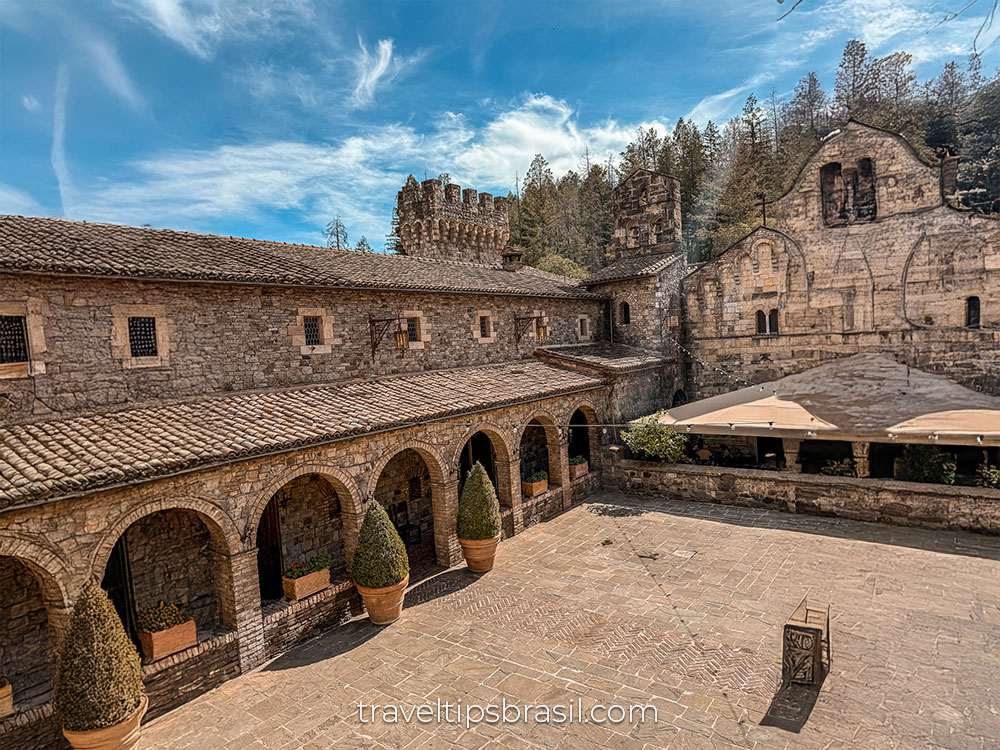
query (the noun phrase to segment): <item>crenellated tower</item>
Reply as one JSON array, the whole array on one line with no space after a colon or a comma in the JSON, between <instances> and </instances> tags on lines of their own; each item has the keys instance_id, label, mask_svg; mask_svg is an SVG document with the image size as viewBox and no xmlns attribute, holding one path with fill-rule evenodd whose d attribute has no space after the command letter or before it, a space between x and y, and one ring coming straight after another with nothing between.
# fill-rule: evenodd
<instances>
[{"instance_id":1,"label":"crenellated tower","mask_svg":"<svg viewBox=\"0 0 1000 750\"><path fill-rule=\"evenodd\" d=\"M671 176L640 167L620 182L613 192L614 215L615 219L614 242L616 258L623 258L674 252L681 249L681 198L679 181Z\"/></svg>"},{"instance_id":2,"label":"crenellated tower","mask_svg":"<svg viewBox=\"0 0 1000 750\"><path fill-rule=\"evenodd\" d=\"M509 237L508 208L506 199L449 184L443 187L439 179L427 179L419 185L405 186L398 194L399 235L405 252L410 256L443 260L456 260L495 265L499 264Z\"/></svg>"}]
</instances>

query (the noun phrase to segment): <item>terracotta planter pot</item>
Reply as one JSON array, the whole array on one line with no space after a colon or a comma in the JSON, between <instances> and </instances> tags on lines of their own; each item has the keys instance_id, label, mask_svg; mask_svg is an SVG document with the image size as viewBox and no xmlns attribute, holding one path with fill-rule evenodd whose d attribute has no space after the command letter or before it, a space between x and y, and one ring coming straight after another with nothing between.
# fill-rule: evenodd
<instances>
[{"instance_id":1,"label":"terracotta planter pot","mask_svg":"<svg viewBox=\"0 0 1000 750\"><path fill-rule=\"evenodd\" d=\"M295 579L283 577L283 589L285 598L290 601L300 600L326 588L330 586L330 569L325 568Z\"/></svg>"},{"instance_id":2,"label":"terracotta planter pot","mask_svg":"<svg viewBox=\"0 0 1000 750\"><path fill-rule=\"evenodd\" d=\"M476 573L484 573L490 571L494 564L497 545L500 539L500 534L493 538L480 540L468 540L460 538L458 540L462 547L463 552L469 571Z\"/></svg>"},{"instance_id":3,"label":"terracotta planter pot","mask_svg":"<svg viewBox=\"0 0 1000 750\"><path fill-rule=\"evenodd\" d=\"M569 467L570 478L575 479L588 473L589 471L589 462L584 462L579 464L570 464Z\"/></svg>"},{"instance_id":4,"label":"terracotta planter pot","mask_svg":"<svg viewBox=\"0 0 1000 750\"><path fill-rule=\"evenodd\" d=\"M380 625L390 624L400 617L403 606L404 591L409 579L409 574L404 580L393 586L377 588L368 588L356 583L356 587L363 599L370 620L373 624Z\"/></svg>"},{"instance_id":5,"label":"terracotta planter pot","mask_svg":"<svg viewBox=\"0 0 1000 750\"><path fill-rule=\"evenodd\" d=\"M0 688L0 719L4 718L13 713L13 705L12 686L9 682L4 686Z\"/></svg>"},{"instance_id":6,"label":"terracotta planter pot","mask_svg":"<svg viewBox=\"0 0 1000 750\"><path fill-rule=\"evenodd\" d=\"M193 619L168 629L154 632L139 631L138 634L144 658L148 661L156 661L170 655L194 646L198 644L196 626Z\"/></svg>"},{"instance_id":7,"label":"terracotta planter pot","mask_svg":"<svg viewBox=\"0 0 1000 750\"><path fill-rule=\"evenodd\" d=\"M74 732L64 729L63 734L75 750L131 750L137 746L140 738L140 723L148 707L148 697L144 694L139 706L134 713L121 723L108 728L78 732Z\"/></svg>"},{"instance_id":8,"label":"terracotta planter pot","mask_svg":"<svg viewBox=\"0 0 1000 750\"><path fill-rule=\"evenodd\" d=\"M537 496L546 492L548 488L548 484L547 480L541 480L536 482L530 482L522 481L522 492L525 497L531 498Z\"/></svg>"}]
</instances>

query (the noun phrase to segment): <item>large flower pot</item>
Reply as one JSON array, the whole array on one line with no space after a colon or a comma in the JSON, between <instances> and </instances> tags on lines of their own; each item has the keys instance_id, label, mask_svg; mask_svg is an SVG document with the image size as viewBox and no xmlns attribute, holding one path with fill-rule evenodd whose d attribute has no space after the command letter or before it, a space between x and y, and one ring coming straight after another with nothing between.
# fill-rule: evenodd
<instances>
[{"instance_id":1,"label":"large flower pot","mask_svg":"<svg viewBox=\"0 0 1000 750\"><path fill-rule=\"evenodd\" d=\"M480 540L469 540L458 538L469 570L475 573L484 573L490 571L494 564L497 545L500 539L500 534L492 538Z\"/></svg>"},{"instance_id":2,"label":"large flower pot","mask_svg":"<svg viewBox=\"0 0 1000 750\"><path fill-rule=\"evenodd\" d=\"M2 687L0 687L0 719L3 719L13 713L13 704L12 685L8 682Z\"/></svg>"},{"instance_id":3,"label":"large flower pot","mask_svg":"<svg viewBox=\"0 0 1000 750\"><path fill-rule=\"evenodd\" d=\"M390 624L400 617L403 605L404 591L409 579L409 574L399 583L392 586L377 588L369 588L356 583L356 588L362 597L370 619L373 624L380 625Z\"/></svg>"},{"instance_id":4,"label":"large flower pot","mask_svg":"<svg viewBox=\"0 0 1000 750\"><path fill-rule=\"evenodd\" d=\"M585 462L577 464L570 464L569 467L570 479L576 479L588 473L589 469L589 463L585 461Z\"/></svg>"},{"instance_id":5,"label":"large flower pot","mask_svg":"<svg viewBox=\"0 0 1000 750\"><path fill-rule=\"evenodd\" d=\"M330 586L330 571L328 567L295 579L286 577L282 578L284 597L290 601L300 600L326 588Z\"/></svg>"},{"instance_id":6,"label":"large flower pot","mask_svg":"<svg viewBox=\"0 0 1000 750\"><path fill-rule=\"evenodd\" d=\"M536 482L530 482L522 481L522 492L525 497L532 498L542 494L548 490L548 484L547 480L541 480Z\"/></svg>"},{"instance_id":7,"label":"large flower pot","mask_svg":"<svg viewBox=\"0 0 1000 750\"><path fill-rule=\"evenodd\" d=\"M140 630L138 634L144 658L148 661L156 661L172 654L197 645L198 641L195 621L192 619L165 630L150 632Z\"/></svg>"},{"instance_id":8,"label":"large flower pot","mask_svg":"<svg viewBox=\"0 0 1000 750\"><path fill-rule=\"evenodd\" d=\"M62 729L63 734L75 750L131 750L137 746L140 738L140 723L148 707L148 697L144 694L136 711L119 724L101 729L77 732Z\"/></svg>"}]
</instances>

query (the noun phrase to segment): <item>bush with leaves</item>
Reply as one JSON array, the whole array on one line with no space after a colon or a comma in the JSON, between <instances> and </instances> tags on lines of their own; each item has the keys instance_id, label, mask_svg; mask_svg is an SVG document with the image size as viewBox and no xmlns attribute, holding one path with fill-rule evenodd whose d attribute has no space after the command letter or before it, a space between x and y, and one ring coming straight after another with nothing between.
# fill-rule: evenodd
<instances>
[{"instance_id":1,"label":"bush with leaves","mask_svg":"<svg viewBox=\"0 0 1000 750\"><path fill-rule=\"evenodd\" d=\"M284 571L283 576L290 579L296 579L304 576L330 567L330 557L323 555L317 555L303 562L295 563L290 566Z\"/></svg>"},{"instance_id":2,"label":"bush with leaves","mask_svg":"<svg viewBox=\"0 0 1000 750\"><path fill-rule=\"evenodd\" d=\"M112 602L93 579L85 585L74 607L58 663L54 692L55 709L63 728L72 731L86 731L114 726L129 717L140 705L143 693L139 655L126 633Z\"/></svg>"},{"instance_id":3,"label":"bush with leaves","mask_svg":"<svg viewBox=\"0 0 1000 750\"><path fill-rule=\"evenodd\" d=\"M571 465L581 465L587 463L587 459L582 455L578 455L570 458L568 463Z\"/></svg>"},{"instance_id":4,"label":"bush with leaves","mask_svg":"<svg viewBox=\"0 0 1000 750\"><path fill-rule=\"evenodd\" d=\"M831 476L845 476L852 477L856 476L856 472L854 462L852 458L847 458L840 461L832 460L828 460L820 469L820 474Z\"/></svg>"},{"instance_id":5,"label":"bush with leaves","mask_svg":"<svg viewBox=\"0 0 1000 750\"><path fill-rule=\"evenodd\" d=\"M523 480L528 483L534 483L548 480L548 474L545 470L541 470L531 473Z\"/></svg>"},{"instance_id":6,"label":"bush with leaves","mask_svg":"<svg viewBox=\"0 0 1000 750\"><path fill-rule=\"evenodd\" d=\"M985 462L977 468L976 485L981 487L988 488L1000 489L1000 467L992 466Z\"/></svg>"},{"instance_id":7,"label":"bush with leaves","mask_svg":"<svg viewBox=\"0 0 1000 750\"><path fill-rule=\"evenodd\" d=\"M136 618L136 625L139 630L150 633L166 630L194 619L190 613L174 604L168 604L161 601L158 605L139 611Z\"/></svg>"},{"instance_id":8,"label":"bush with leaves","mask_svg":"<svg viewBox=\"0 0 1000 750\"><path fill-rule=\"evenodd\" d=\"M381 588L395 585L404 580L409 573L408 557L405 546L384 509L378 502L373 500L369 504L359 535L352 566L352 577L356 584L370 588Z\"/></svg>"},{"instance_id":9,"label":"bush with leaves","mask_svg":"<svg viewBox=\"0 0 1000 750\"><path fill-rule=\"evenodd\" d=\"M457 535L459 539L474 540L493 539L500 534L501 524L499 504L494 487L482 465L477 461L469 472L459 501L457 523Z\"/></svg>"},{"instance_id":10,"label":"bush with leaves","mask_svg":"<svg viewBox=\"0 0 1000 750\"><path fill-rule=\"evenodd\" d=\"M945 484L954 484L956 477L956 462L954 456L944 452L935 445L913 444L906 446L903 454L898 460L895 478L904 481Z\"/></svg>"},{"instance_id":11,"label":"bush with leaves","mask_svg":"<svg viewBox=\"0 0 1000 750\"><path fill-rule=\"evenodd\" d=\"M659 459L668 463L690 463L691 459L686 451L687 441L686 437L678 433L671 427L660 422L659 417L666 412L662 411L649 416L633 421L622 434L622 439L627 447L634 453L645 457Z\"/></svg>"}]
</instances>

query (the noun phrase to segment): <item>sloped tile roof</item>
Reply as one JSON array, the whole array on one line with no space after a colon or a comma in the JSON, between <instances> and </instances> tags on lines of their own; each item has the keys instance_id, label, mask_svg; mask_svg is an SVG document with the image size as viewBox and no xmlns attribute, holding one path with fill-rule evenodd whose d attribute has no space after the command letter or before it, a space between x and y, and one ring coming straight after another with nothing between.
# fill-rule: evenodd
<instances>
[{"instance_id":1,"label":"sloped tile roof","mask_svg":"<svg viewBox=\"0 0 1000 750\"><path fill-rule=\"evenodd\" d=\"M279 451L286 451L380 430L599 387L603 380L528 360L495 365L436 371L363 382L308 387L291 390L245 393L54 421L30 423L0 429L0 508L126 483L132 483L205 465L229 462Z\"/></svg>"},{"instance_id":2,"label":"sloped tile roof","mask_svg":"<svg viewBox=\"0 0 1000 750\"><path fill-rule=\"evenodd\" d=\"M611 345L598 343L553 347L536 350L536 356L544 360L564 361L583 365L610 372L627 372L664 365L670 361L669 357L659 353L618 344Z\"/></svg>"},{"instance_id":3,"label":"sloped tile roof","mask_svg":"<svg viewBox=\"0 0 1000 750\"><path fill-rule=\"evenodd\" d=\"M348 288L395 289L504 294L531 296L596 298L575 280L527 267L509 272L497 266L436 260L176 231L57 219L0 215L0 271L119 277Z\"/></svg>"},{"instance_id":4,"label":"sloped tile roof","mask_svg":"<svg viewBox=\"0 0 1000 750\"><path fill-rule=\"evenodd\" d=\"M581 282L582 286L587 286L621 280L646 276L654 276L674 263L682 259L683 254L679 252L666 253L640 256L620 259L603 268L596 271Z\"/></svg>"}]
</instances>

